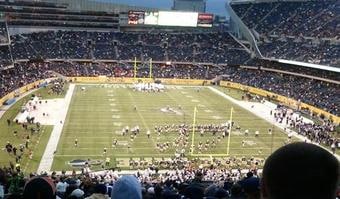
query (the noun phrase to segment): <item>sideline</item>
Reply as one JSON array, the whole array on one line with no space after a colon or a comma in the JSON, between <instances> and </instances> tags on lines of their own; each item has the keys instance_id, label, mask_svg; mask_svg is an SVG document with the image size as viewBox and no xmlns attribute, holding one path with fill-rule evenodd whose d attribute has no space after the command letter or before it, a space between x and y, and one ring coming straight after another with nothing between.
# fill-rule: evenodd
<instances>
[{"instance_id":1,"label":"sideline","mask_svg":"<svg viewBox=\"0 0 340 199\"><path fill-rule=\"evenodd\" d=\"M41 88L36 88L34 89L33 89L23 94L18 97L14 98L17 100L15 102L9 105L2 105L0 108L0 120L6 112L8 110L20 100L25 97L40 89Z\"/></svg>"},{"instance_id":2,"label":"sideline","mask_svg":"<svg viewBox=\"0 0 340 199\"><path fill-rule=\"evenodd\" d=\"M259 117L274 125L282 130L286 127L283 123L281 124L276 122L274 118L270 115L270 110L274 109L266 104L267 103L264 104L256 102L248 102L237 100L229 96L215 88L214 88L210 86L208 88L215 93L219 95L237 105L249 111ZM329 149L312 141L292 130L290 131L293 132L294 137L295 137L299 139L304 142L307 141L308 143L312 143L317 145L325 149L331 153L332 153ZM340 156L337 154L332 154L339 160L340 160ZM305 121L311 121L307 118L303 117L304 122Z\"/></svg>"},{"instance_id":3,"label":"sideline","mask_svg":"<svg viewBox=\"0 0 340 199\"><path fill-rule=\"evenodd\" d=\"M69 107L71 101L75 86L74 84L70 84L69 88L66 94L64 99L64 103L65 107L62 110L61 116L60 120L56 121L56 122L51 133L49 140L47 144L43 155L40 162L37 172L39 174L42 172L46 172L50 171L53 162L54 152L56 151L65 121ZM59 122L62 121L61 123Z\"/></svg>"}]
</instances>

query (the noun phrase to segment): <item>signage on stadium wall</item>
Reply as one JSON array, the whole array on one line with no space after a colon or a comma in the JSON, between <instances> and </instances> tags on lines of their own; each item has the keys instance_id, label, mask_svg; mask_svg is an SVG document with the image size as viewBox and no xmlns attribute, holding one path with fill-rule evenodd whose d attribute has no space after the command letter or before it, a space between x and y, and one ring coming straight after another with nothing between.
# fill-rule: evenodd
<instances>
[{"instance_id":1,"label":"signage on stadium wall","mask_svg":"<svg viewBox=\"0 0 340 199\"><path fill-rule=\"evenodd\" d=\"M197 26L200 27L212 27L213 22L214 18L214 15L213 14L205 13L199 13L198 15Z\"/></svg>"},{"instance_id":2,"label":"signage on stadium wall","mask_svg":"<svg viewBox=\"0 0 340 199\"><path fill-rule=\"evenodd\" d=\"M146 11L148 12L140 11L128 11L128 24L133 25L144 25L165 26L169 26L192 27L212 27L214 15L207 13L188 12L170 11Z\"/></svg>"},{"instance_id":3,"label":"signage on stadium wall","mask_svg":"<svg viewBox=\"0 0 340 199\"><path fill-rule=\"evenodd\" d=\"M246 86L238 83L226 81L221 81L219 86L237 89L250 92L251 93L266 97L266 96L275 97L275 100L293 108L297 108L297 104L299 104L300 108L304 108L309 110L315 113L320 116L322 114L326 117L332 119L335 123L340 124L340 117L338 117L328 112L305 103L301 103L293 99L280 95L264 90L257 88L249 86Z\"/></svg>"},{"instance_id":4,"label":"signage on stadium wall","mask_svg":"<svg viewBox=\"0 0 340 199\"><path fill-rule=\"evenodd\" d=\"M198 13L194 12L179 12L165 11L161 11L159 12L158 25L165 26L175 26L192 27L197 27Z\"/></svg>"}]
</instances>

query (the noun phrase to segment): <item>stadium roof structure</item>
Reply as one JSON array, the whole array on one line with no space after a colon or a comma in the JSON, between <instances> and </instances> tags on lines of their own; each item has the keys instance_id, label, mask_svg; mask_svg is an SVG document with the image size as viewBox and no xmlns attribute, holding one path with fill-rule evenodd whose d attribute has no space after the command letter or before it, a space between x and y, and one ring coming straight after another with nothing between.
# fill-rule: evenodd
<instances>
[{"instance_id":1,"label":"stadium roof structure","mask_svg":"<svg viewBox=\"0 0 340 199\"><path fill-rule=\"evenodd\" d=\"M68 5L67 9L71 10L88 11L92 11L113 12L126 12L130 10L137 10L152 11L156 11L159 9L155 8L145 7L128 5L113 3L115 2L103 2L91 0L42 0L46 2L51 2L57 4L66 4Z\"/></svg>"},{"instance_id":2,"label":"stadium roof structure","mask_svg":"<svg viewBox=\"0 0 340 199\"><path fill-rule=\"evenodd\" d=\"M259 3L274 2L298 2L311 1L313 0L231 0L230 3Z\"/></svg>"}]
</instances>

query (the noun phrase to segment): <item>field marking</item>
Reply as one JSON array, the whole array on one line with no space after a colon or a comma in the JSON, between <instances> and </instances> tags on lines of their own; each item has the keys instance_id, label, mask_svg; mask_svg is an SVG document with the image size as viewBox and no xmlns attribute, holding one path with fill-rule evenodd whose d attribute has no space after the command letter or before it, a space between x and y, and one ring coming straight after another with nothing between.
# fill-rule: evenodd
<instances>
[{"instance_id":1,"label":"field marking","mask_svg":"<svg viewBox=\"0 0 340 199\"><path fill-rule=\"evenodd\" d=\"M202 108L206 107L206 106L202 104L198 104L197 106L200 107L204 107Z\"/></svg>"},{"instance_id":2,"label":"field marking","mask_svg":"<svg viewBox=\"0 0 340 199\"><path fill-rule=\"evenodd\" d=\"M110 86L112 87L108 87L106 88L111 88L115 89L120 88L122 88L118 86L125 86L126 88L127 83L84 83L74 82L76 83L72 83L78 86L79 85L87 85L94 86L94 85L98 86L102 85ZM207 86L193 85L180 85L182 86L176 85L171 85L177 87L177 88L181 87L186 88L207 88ZM172 86L170 85L165 85L168 86ZM128 84L131 85L133 84Z\"/></svg>"},{"instance_id":3,"label":"field marking","mask_svg":"<svg viewBox=\"0 0 340 199\"><path fill-rule=\"evenodd\" d=\"M120 119L122 117L119 115L112 115L112 118L115 119Z\"/></svg>"},{"instance_id":4,"label":"field marking","mask_svg":"<svg viewBox=\"0 0 340 199\"><path fill-rule=\"evenodd\" d=\"M114 126L118 126L118 127L122 126L122 123L120 122L114 122L113 124Z\"/></svg>"},{"instance_id":5,"label":"field marking","mask_svg":"<svg viewBox=\"0 0 340 199\"><path fill-rule=\"evenodd\" d=\"M192 98L191 102L201 102L199 100L193 99Z\"/></svg>"},{"instance_id":6,"label":"field marking","mask_svg":"<svg viewBox=\"0 0 340 199\"><path fill-rule=\"evenodd\" d=\"M64 99L65 108L62 111L61 117L60 120L62 122L57 122L54 126L42 157L38 168L37 173L48 172L51 170L53 161L54 153L57 149L57 148L61 135L65 122L65 121L70 104L75 88L75 84L70 84L67 92Z\"/></svg>"},{"instance_id":7,"label":"field marking","mask_svg":"<svg viewBox=\"0 0 340 199\"><path fill-rule=\"evenodd\" d=\"M146 123L144 118L141 114L138 108L136 111L141 120L143 124L146 129L146 130L145 132L149 130L151 131L153 129L150 129L148 125ZM133 99L132 95L130 91L128 91L130 98L133 103L134 104L135 104L134 101L134 97ZM154 146L154 148L156 147L156 143L154 141L152 137L151 136L151 140Z\"/></svg>"},{"instance_id":8,"label":"field marking","mask_svg":"<svg viewBox=\"0 0 340 199\"><path fill-rule=\"evenodd\" d=\"M135 154L108 154L106 155L110 155L114 157L128 158L133 157L154 157L156 156L160 158L164 156L169 156L167 157L174 156L174 154L141 154L143 155ZM89 156L94 157L103 157L102 153L97 155L93 154L83 155L84 154L76 155L65 154L61 155L57 154L54 156L59 157L85 157Z\"/></svg>"},{"instance_id":9,"label":"field marking","mask_svg":"<svg viewBox=\"0 0 340 199\"><path fill-rule=\"evenodd\" d=\"M194 97L190 95L186 95L187 98L192 98Z\"/></svg>"},{"instance_id":10,"label":"field marking","mask_svg":"<svg viewBox=\"0 0 340 199\"><path fill-rule=\"evenodd\" d=\"M203 111L207 113L212 113L214 111L207 109Z\"/></svg>"},{"instance_id":11,"label":"field marking","mask_svg":"<svg viewBox=\"0 0 340 199\"><path fill-rule=\"evenodd\" d=\"M34 157L34 152L35 152L37 147L40 142L42 136L45 132L45 128L44 125L40 134L39 132L39 136L37 140L35 145L34 146L33 150L32 151L32 158L33 156L32 160ZM31 160L29 157L28 159L23 170L24 172L26 171L29 164ZM31 144L32 146L32 143Z\"/></svg>"},{"instance_id":12,"label":"field marking","mask_svg":"<svg viewBox=\"0 0 340 199\"><path fill-rule=\"evenodd\" d=\"M74 151L81 150L94 150L102 151L102 149L101 148L85 147L78 147L82 145L82 144L86 144L86 142L81 142L80 141L77 148L73 147L75 146L65 148L64 146L63 150L70 150ZM265 149L271 149L271 147L259 147L261 146L255 147L248 147L251 146L256 145L256 143L253 143L253 145L250 144L244 147L240 146L241 147L234 147L230 149L233 150L244 150ZM112 148L108 148L107 150L116 151L117 149L120 150L124 149L125 146L121 146L121 147ZM133 149L135 149L140 150L138 149L144 150L142 149L155 150L149 147L133 147ZM217 146L213 148L209 148L210 152L211 150L220 149L225 149L225 146ZM97 142L103 144L107 144L111 145L111 142ZM177 148L173 147L169 149L175 150ZM189 146L184 149L188 149L191 147ZM188 151L187 154L190 154ZM91 143L89 142L87 142L87 143ZM283 142L282 145L283 147ZM241 146L241 143L240 144Z\"/></svg>"},{"instance_id":13,"label":"field marking","mask_svg":"<svg viewBox=\"0 0 340 199\"><path fill-rule=\"evenodd\" d=\"M111 112L119 112L119 110L115 109L111 109Z\"/></svg>"},{"instance_id":14,"label":"field marking","mask_svg":"<svg viewBox=\"0 0 340 199\"><path fill-rule=\"evenodd\" d=\"M212 116L213 119L217 120L224 119L222 117L218 116Z\"/></svg>"},{"instance_id":15,"label":"field marking","mask_svg":"<svg viewBox=\"0 0 340 199\"><path fill-rule=\"evenodd\" d=\"M111 103L110 106L116 106L116 104L115 103Z\"/></svg>"},{"instance_id":16,"label":"field marking","mask_svg":"<svg viewBox=\"0 0 340 199\"><path fill-rule=\"evenodd\" d=\"M108 100L110 101L115 101L117 100L112 98L110 99Z\"/></svg>"}]
</instances>

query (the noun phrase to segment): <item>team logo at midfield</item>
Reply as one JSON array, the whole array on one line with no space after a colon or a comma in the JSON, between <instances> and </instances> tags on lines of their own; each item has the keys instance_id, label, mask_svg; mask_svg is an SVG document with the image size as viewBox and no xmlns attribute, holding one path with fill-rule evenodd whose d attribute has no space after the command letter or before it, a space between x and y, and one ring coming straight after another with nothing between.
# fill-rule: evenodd
<instances>
[{"instance_id":1,"label":"team logo at midfield","mask_svg":"<svg viewBox=\"0 0 340 199\"><path fill-rule=\"evenodd\" d=\"M69 165L73 167L84 167L86 165L92 166L97 165L101 165L103 162L103 160L85 160L77 159L75 160L69 161L68 164Z\"/></svg>"}]
</instances>

